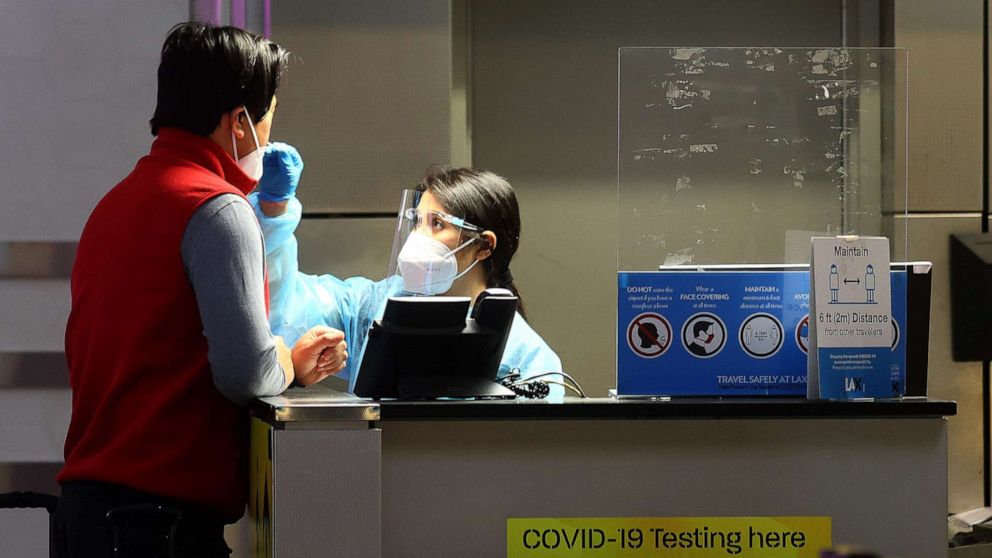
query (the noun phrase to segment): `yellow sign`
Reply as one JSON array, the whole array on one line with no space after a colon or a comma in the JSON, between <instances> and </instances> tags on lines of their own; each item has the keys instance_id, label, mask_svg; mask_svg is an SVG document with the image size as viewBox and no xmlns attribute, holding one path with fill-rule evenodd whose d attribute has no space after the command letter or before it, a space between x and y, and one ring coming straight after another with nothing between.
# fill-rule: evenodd
<instances>
[{"instance_id":1,"label":"yellow sign","mask_svg":"<svg viewBox=\"0 0 992 558\"><path fill-rule=\"evenodd\" d=\"M633 558L666 557L706 558L719 557L754 558L817 558L821 550L831 546L831 517L662 517L658 518L511 518L507 520L507 558Z\"/></svg>"}]
</instances>

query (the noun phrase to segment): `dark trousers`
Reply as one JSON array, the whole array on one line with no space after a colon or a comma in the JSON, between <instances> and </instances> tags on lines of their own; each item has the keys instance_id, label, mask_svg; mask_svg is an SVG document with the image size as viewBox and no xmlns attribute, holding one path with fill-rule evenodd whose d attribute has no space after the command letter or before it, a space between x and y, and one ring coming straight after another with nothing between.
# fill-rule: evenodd
<instances>
[{"instance_id":1,"label":"dark trousers","mask_svg":"<svg viewBox=\"0 0 992 558\"><path fill-rule=\"evenodd\" d=\"M63 484L54 522L56 555L60 558L127 558L139 556L143 558L228 558L231 552L225 542L223 534L225 522L210 510L117 485L97 482L72 482Z\"/></svg>"}]
</instances>

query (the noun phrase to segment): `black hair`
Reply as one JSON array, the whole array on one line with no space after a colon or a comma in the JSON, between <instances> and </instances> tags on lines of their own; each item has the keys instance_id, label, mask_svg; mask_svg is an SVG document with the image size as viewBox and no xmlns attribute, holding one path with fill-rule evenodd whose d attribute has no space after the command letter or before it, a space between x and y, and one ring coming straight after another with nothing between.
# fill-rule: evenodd
<instances>
[{"instance_id":1,"label":"black hair","mask_svg":"<svg viewBox=\"0 0 992 558\"><path fill-rule=\"evenodd\" d=\"M488 171L465 168L431 167L417 190L429 192L448 213L462 218L469 223L494 233L498 241L490 256L479 264L485 266L487 287L501 287L509 289L518 298L517 311L526 319L526 310L521 296L514 282L509 265L519 246L521 226L518 203L512 187L504 178Z\"/></svg>"},{"instance_id":2,"label":"black hair","mask_svg":"<svg viewBox=\"0 0 992 558\"><path fill-rule=\"evenodd\" d=\"M158 72L157 106L150 122L152 135L156 135L161 127L176 127L204 137L218 128L222 115L244 105L253 123L257 124L268 112L288 60L288 52L275 43L237 28L227 26L221 27L199 22L187 22L173 26L163 44Z\"/></svg>"},{"instance_id":3,"label":"black hair","mask_svg":"<svg viewBox=\"0 0 992 558\"><path fill-rule=\"evenodd\" d=\"M707 330L712 326L714 322L706 321L696 322L693 326L693 333L694 337Z\"/></svg>"},{"instance_id":4,"label":"black hair","mask_svg":"<svg viewBox=\"0 0 992 558\"><path fill-rule=\"evenodd\" d=\"M642 324L638 324L641 329L646 331L651 337L643 335L640 336L640 348L652 348L655 344L659 336L659 332L657 326L652 323L644 323Z\"/></svg>"}]
</instances>

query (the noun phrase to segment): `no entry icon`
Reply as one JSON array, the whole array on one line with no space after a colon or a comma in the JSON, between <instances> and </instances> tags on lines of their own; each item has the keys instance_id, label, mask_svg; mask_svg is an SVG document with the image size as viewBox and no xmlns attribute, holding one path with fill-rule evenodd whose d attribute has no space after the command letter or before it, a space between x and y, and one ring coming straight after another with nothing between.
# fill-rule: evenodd
<instances>
[{"instance_id":1,"label":"no entry icon","mask_svg":"<svg viewBox=\"0 0 992 558\"><path fill-rule=\"evenodd\" d=\"M671 345L672 337L672 329L667 319L656 313L643 313L634 318L629 325L627 332L627 342L632 351L637 355L643 358L656 358L665 353Z\"/></svg>"}]
</instances>

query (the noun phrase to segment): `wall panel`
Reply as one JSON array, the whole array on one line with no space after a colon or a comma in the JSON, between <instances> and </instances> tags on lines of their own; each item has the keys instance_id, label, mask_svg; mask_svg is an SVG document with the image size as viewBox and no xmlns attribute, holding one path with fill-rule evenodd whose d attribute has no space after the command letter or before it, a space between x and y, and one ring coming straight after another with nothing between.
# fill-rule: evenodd
<instances>
[{"instance_id":1,"label":"wall panel","mask_svg":"<svg viewBox=\"0 0 992 558\"><path fill-rule=\"evenodd\" d=\"M946 2L938 0L900 0L895 3L895 46L909 48L909 207L911 211L938 212L982 211L982 17L982 2L977 0Z\"/></svg>"},{"instance_id":2,"label":"wall panel","mask_svg":"<svg viewBox=\"0 0 992 558\"><path fill-rule=\"evenodd\" d=\"M64 347L64 333L70 305L69 284L68 280L39 280L19 279L17 280L0 280L0 316L4 316L0 323L0 352L62 352Z\"/></svg>"},{"instance_id":3,"label":"wall panel","mask_svg":"<svg viewBox=\"0 0 992 558\"><path fill-rule=\"evenodd\" d=\"M982 54L983 2L972 0L948 3L937 0L907 0L893 3L894 45L909 48L909 131L908 192L909 208L914 214L909 222L910 255L915 259L929 259L935 263L931 335L930 380L932 396L958 400L958 414L949 424L949 511L955 513L982 505L982 438L981 365L977 363L955 363L951 361L948 270L949 234L957 232L979 232L981 227L983 154L982 149ZM974 212L969 215L954 214L961 211Z\"/></svg>"},{"instance_id":4,"label":"wall panel","mask_svg":"<svg viewBox=\"0 0 992 558\"><path fill-rule=\"evenodd\" d=\"M450 96L451 76L450 8L448 0L380 0L357 2L346 0L297 0L272 3L272 37L295 54L287 74L273 126L273 140L293 143L305 158L307 187L299 192L306 211L337 212L380 212L393 210L400 189L415 186L429 164L446 164L450 157Z\"/></svg>"},{"instance_id":5,"label":"wall panel","mask_svg":"<svg viewBox=\"0 0 992 558\"><path fill-rule=\"evenodd\" d=\"M304 219L297 230L300 270L309 274L319 275L329 273L342 278L361 276L376 280L385 276L391 251L396 218L364 218L360 219ZM395 205L399 206L399 195Z\"/></svg>"},{"instance_id":6,"label":"wall panel","mask_svg":"<svg viewBox=\"0 0 992 558\"><path fill-rule=\"evenodd\" d=\"M104 193L130 171L138 157L146 153L152 140L148 125L155 106L156 72L161 44L170 26L188 18L188 2L180 0L144 1L108 0L81 3L68 0L39 2L16 0L4 3L0 26L0 68L5 78L0 93L0 187L4 202L0 204L0 241L35 240L76 240L92 207Z\"/></svg>"},{"instance_id":7,"label":"wall panel","mask_svg":"<svg viewBox=\"0 0 992 558\"><path fill-rule=\"evenodd\" d=\"M951 356L949 257L950 235L954 233L971 233L980 231L980 214L932 214L910 216L908 229L911 259L932 261L934 265L931 307L931 324L928 396L958 401L958 415L949 419L948 437L949 441L949 510L954 513L982 506L982 446L981 363L954 363Z\"/></svg>"}]
</instances>

